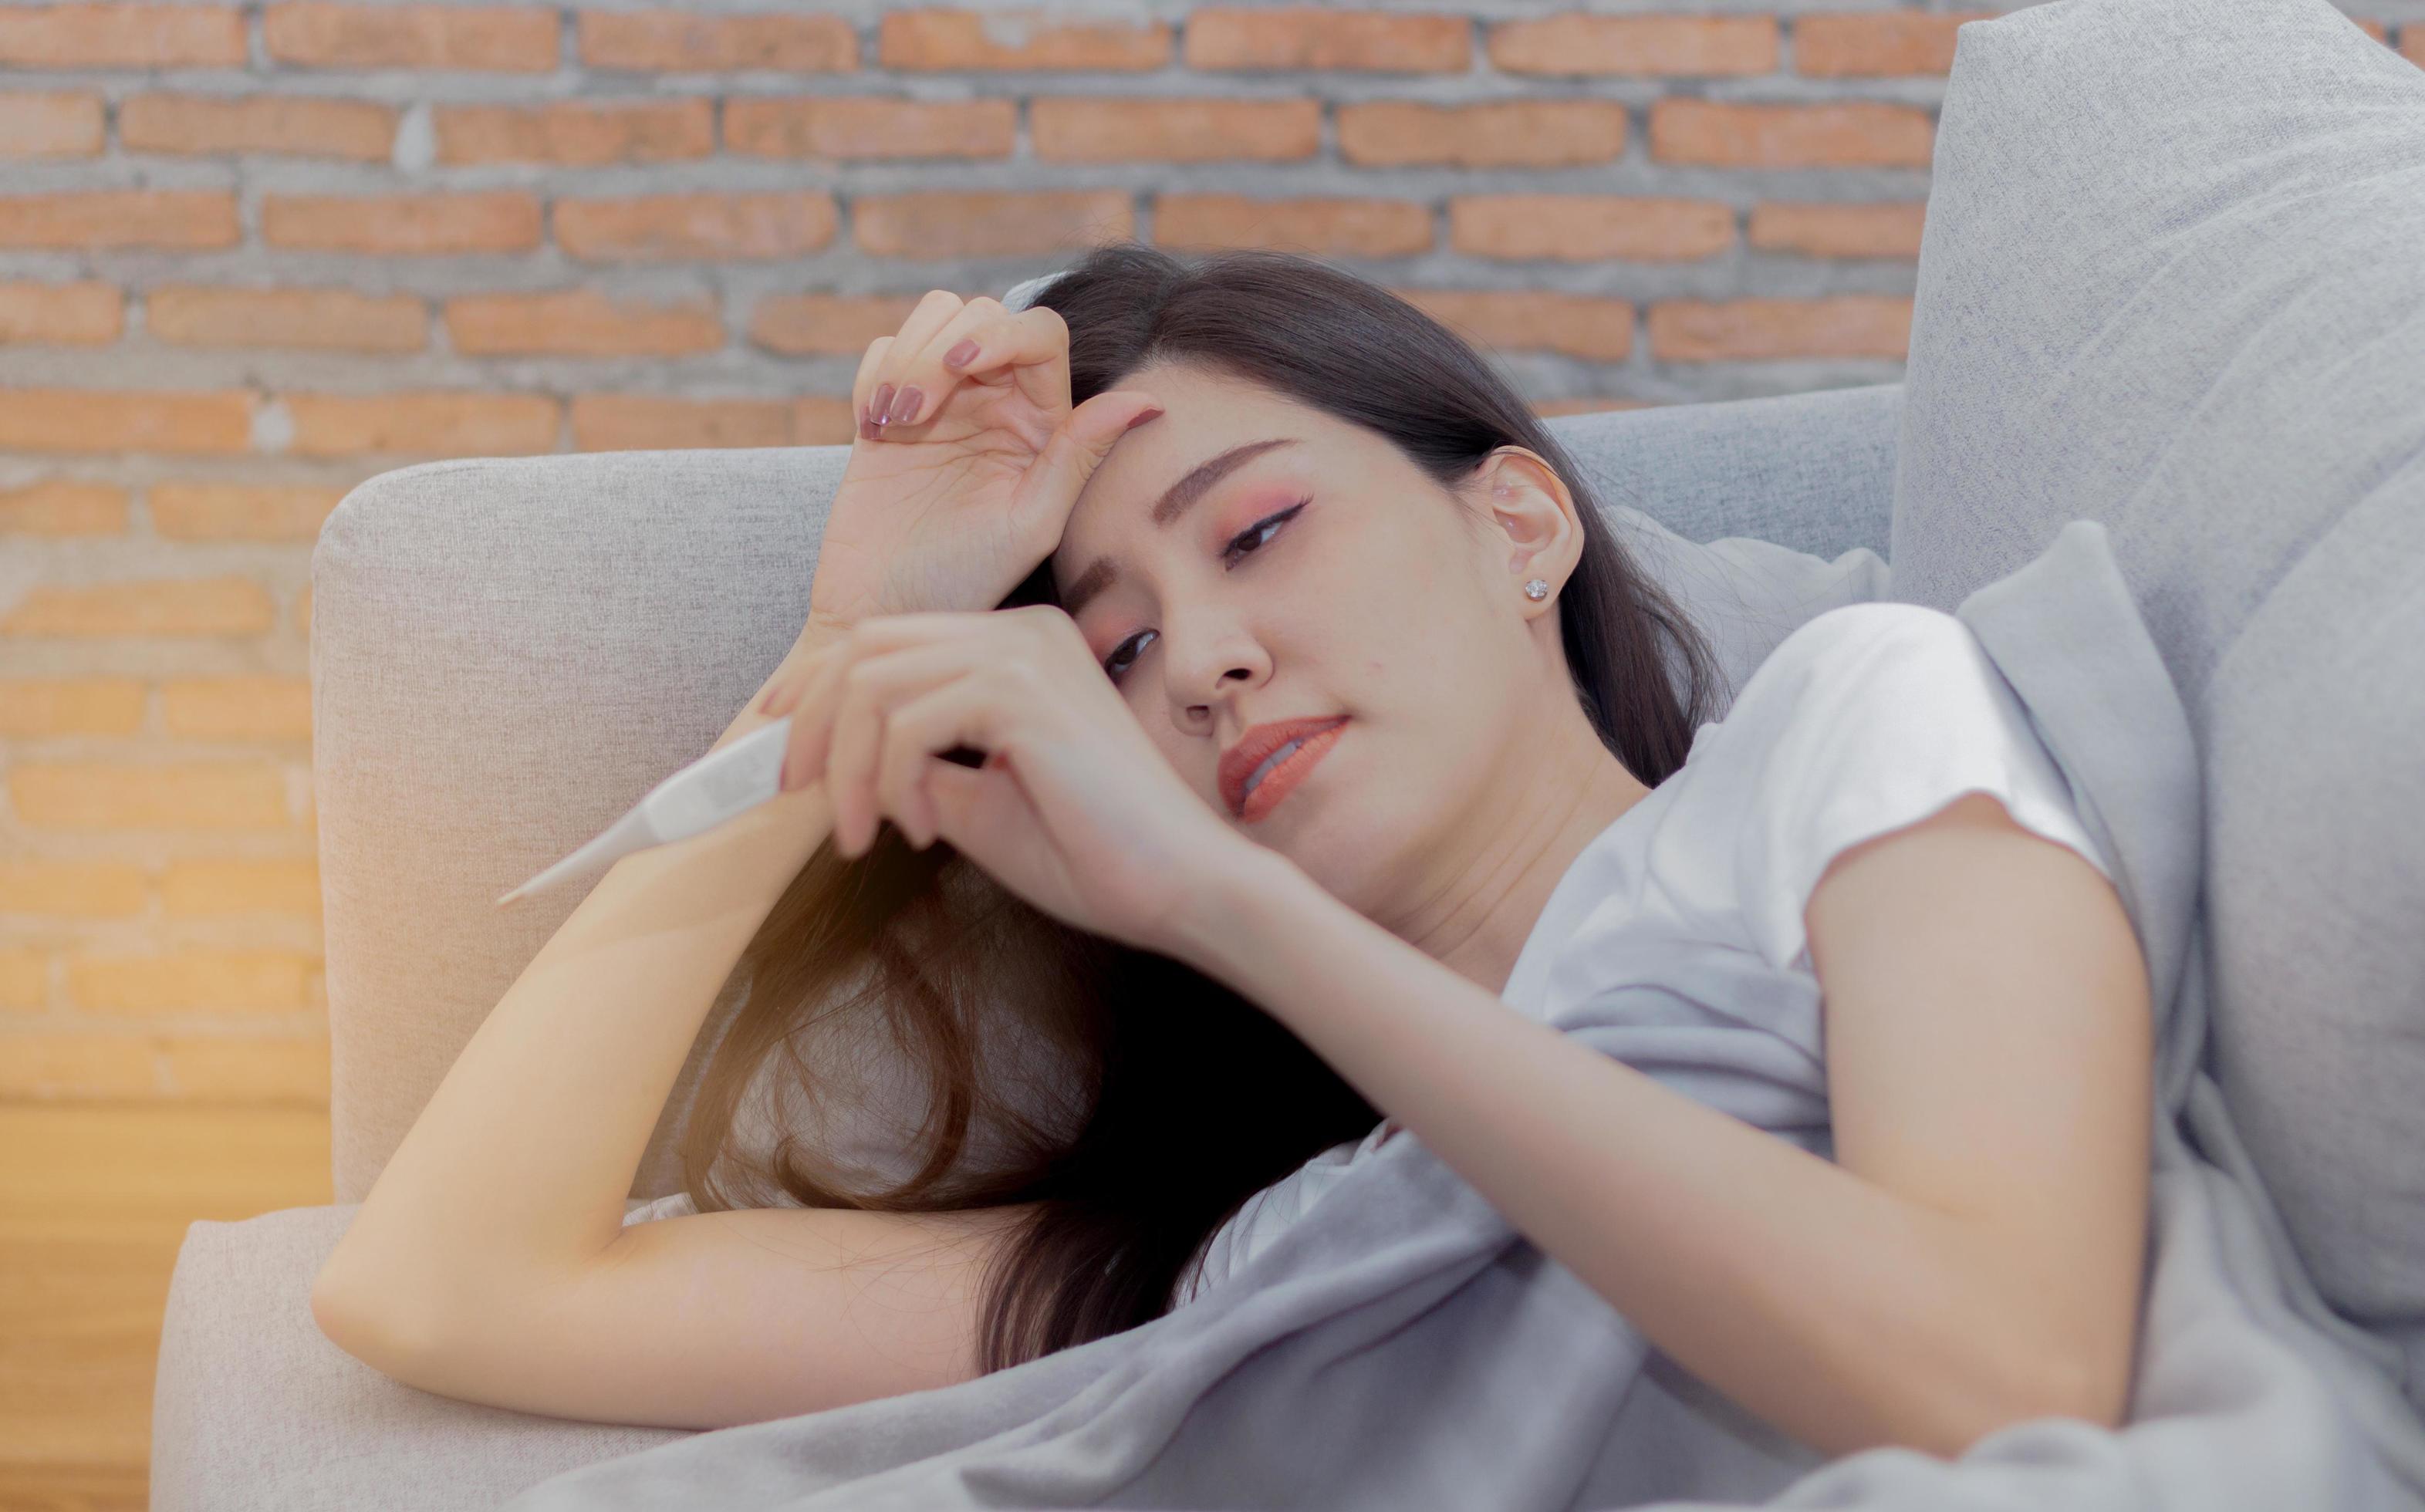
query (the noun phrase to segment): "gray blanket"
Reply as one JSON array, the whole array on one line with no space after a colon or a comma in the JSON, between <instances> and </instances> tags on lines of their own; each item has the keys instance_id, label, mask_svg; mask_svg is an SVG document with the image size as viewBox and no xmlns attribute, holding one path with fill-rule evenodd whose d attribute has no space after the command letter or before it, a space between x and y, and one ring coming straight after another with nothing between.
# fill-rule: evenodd
<instances>
[{"instance_id":1,"label":"gray blanket","mask_svg":"<svg viewBox=\"0 0 2425 1512\"><path fill-rule=\"evenodd\" d=\"M2425 1507L2425 1430L2399 1392L2397 1356L2325 1307L2296 1261L2201 1060L2207 1031L2199 762L2187 716L2096 523L2077 521L2028 567L1974 593L1957 609L2023 702L2106 855L2143 941L2158 1012L2158 1098L2148 1283L2129 1426L2116 1433L2063 1418L2020 1424L1985 1437L1957 1462L1894 1448L1828 1459L1761 1424L1682 1370L1411 1136L1389 1141L1239 1273L1189 1305L1136 1328L959 1385L701 1435L555 1475L506 1504L510 1512L583 1508L1063 1508L1593 1509L1650 1504L1919 1509L2047 1507L2258 1512L2333 1507ZM1777 1095L1758 1031L1696 1038L1707 1057L1678 1067L1619 991L1561 1021L1561 1030L1663 1079L1689 1074L1694 1096L1807 1148L1824 1112Z\"/></svg>"}]
</instances>

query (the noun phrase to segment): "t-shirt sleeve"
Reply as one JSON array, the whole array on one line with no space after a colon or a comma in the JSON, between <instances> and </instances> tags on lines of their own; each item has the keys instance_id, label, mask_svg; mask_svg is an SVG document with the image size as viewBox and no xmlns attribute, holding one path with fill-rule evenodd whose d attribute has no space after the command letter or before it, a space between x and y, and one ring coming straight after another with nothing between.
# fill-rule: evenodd
<instances>
[{"instance_id":1,"label":"t-shirt sleeve","mask_svg":"<svg viewBox=\"0 0 2425 1512\"><path fill-rule=\"evenodd\" d=\"M1810 968L1803 911L1833 859L1863 842L1927 818L1965 794L1983 791L1997 797L2018 826L2079 853L2111 881L2113 868L2080 816L2068 781L2035 732L2024 706L1967 625L1951 614L1923 605L1881 602L1829 610L1794 631L1742 690L1727 722L1746 717L1764 734L1737 861L1749 930L1771 964Z\"/></svg>"}]
</instances>

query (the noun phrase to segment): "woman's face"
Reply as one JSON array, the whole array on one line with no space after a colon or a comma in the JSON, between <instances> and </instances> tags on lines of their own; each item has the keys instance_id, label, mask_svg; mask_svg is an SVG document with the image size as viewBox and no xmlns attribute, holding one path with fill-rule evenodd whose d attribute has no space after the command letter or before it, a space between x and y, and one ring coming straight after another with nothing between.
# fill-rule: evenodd
<instances>
[{"instance_id":1,"label":"woman's face","mask_svg":"<svg viewBox=\"0 0 2425 1512\"><path fill-rule=\"evenodd\" d=\"M1116 387L1152 394L1165 413L1121 437L1080 493L1050 566L1057 595L1152 740L1205 803L1253 840L1286 854L1334 894L1373 916L1418 901L1491 851L1482 839L1506 821L1534 765L1525 746L1557 699L1574 706L1552 597L1536 604L1519 590L1528 576L1563 585L1581 551L1570 502L1534 453L1502 448L1469 483L1474 520L1384 439L1282 395L1197 368L1164 363L1128 376ZM1345 716L1319 759L1264 812L1233 810L1219 784L1221 756L1258 724Z\"/></svg>"}]
</instances>

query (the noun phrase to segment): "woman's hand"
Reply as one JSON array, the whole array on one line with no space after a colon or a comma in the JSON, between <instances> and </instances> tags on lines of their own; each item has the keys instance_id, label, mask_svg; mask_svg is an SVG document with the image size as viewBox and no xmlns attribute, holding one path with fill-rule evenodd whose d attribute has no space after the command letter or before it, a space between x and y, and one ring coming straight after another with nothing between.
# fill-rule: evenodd
<instances>
[{"instance_id":1,"label":"woman's hand","mask_svg":"<svg viewBox=\"0 0 2425 1512\"><path fill-rule=\"evenodd\" d=\"M1071 507L1087 479L1126 428L1161 411L1148 394L1112 390L1071 408L1068 327L1057 313L1042 305L1013 313L989 297L968 300L938 288L923 298L895 335L873 340L864 352L852 394L859 428L823 533L811 588L810 621L843 628L869 618L910 613L991 610L1056 548Z\"/></svg>"},{"instance_id":2,"label":"woman's hand","mask_svg":"<svg viewBox=\"0 0 2425 1512\"><path fill-rule=\"evenodd\" d=\"M1261 849L1224 823L1155 748L1065 612L1048 604L996 611L915 614L865 619L765 696L770 717L795 710L783 789L824 780L832 806L835 847L846 857L864 853L888 817L921 849L941 837L1021 897L1069 925L1145 949L1170 952L1177 925L1233 866L1254 863ZM983 766L967 766L942 754L963 747L986 752Z\"/></svg>"}]
</instances>

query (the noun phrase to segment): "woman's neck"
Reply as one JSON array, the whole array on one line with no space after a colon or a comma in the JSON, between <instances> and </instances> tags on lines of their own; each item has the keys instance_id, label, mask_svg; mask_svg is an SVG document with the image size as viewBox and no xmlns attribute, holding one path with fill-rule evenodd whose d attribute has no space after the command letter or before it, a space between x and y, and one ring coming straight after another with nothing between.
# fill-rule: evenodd
<instances>
[{"instance_id":1,"label":"woman's neck","mask_svg":"<svg viewBox=\"0 0 2425 1512\"><path fill-rule=\"evenodd\" d=\"M1558 884L1585 847L1652 791L1606 748L1577 715L1586 744L1567 743L1554 755L1527 763L1528 778L1511 786L1515 807L1493 817L1493 830L1461 874L1468 879L1452 893L1434 900L1425 917L1392 931L1492 993L1502 993L1518 957Z\"/></svg>"}]
</instances>

